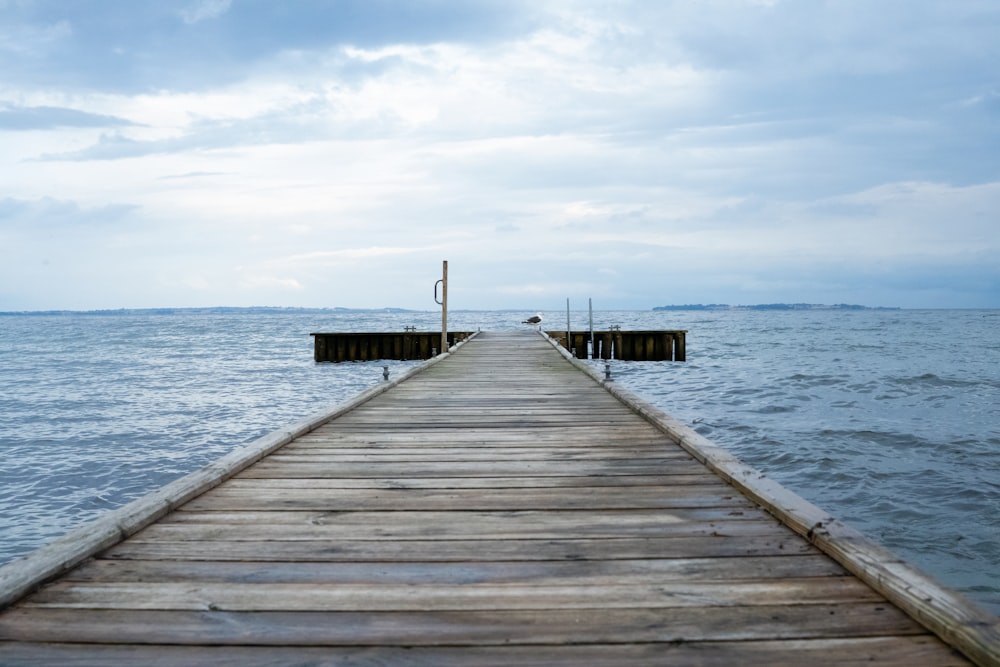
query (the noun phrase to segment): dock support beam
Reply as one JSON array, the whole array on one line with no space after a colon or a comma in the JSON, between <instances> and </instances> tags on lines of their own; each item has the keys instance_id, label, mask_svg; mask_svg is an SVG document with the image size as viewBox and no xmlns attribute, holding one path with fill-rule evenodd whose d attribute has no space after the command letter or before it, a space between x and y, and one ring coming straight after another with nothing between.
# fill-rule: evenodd
<instances>
[{"instance_id":1,"label":"dock support beam","mask_svg":"<svg viewBox=\"0 0 1000 667\"><path fill-rule=\"evenodd\" d=\"M437 332L404 331L406 332L340 332L312 333L314 340L314 361L319 362L371 361L386 359L405 360L415 360L428 359L437 355L439 344L444 345L443 351L447 351L454 344L470 337L472 332L455 331L446 333L445 341L441 343L443 337Z\"/></svg>"},{"instance_id":2,"label":"dock support beam","mask_svg":"<svg viewBox=\"0 0 1000 667\"><path fill-rule=\"evenodd\" d=\"M591 347L591 358L643 361L686 361L686 330L653 330L625 331L617 329L612 329L599 334L593 341ZM574 357L581 359L587 359L587 338L594 335L592 331L548 331L548 335L557 341L569 351L575 350Z\"/></svg>"}]
</instances>

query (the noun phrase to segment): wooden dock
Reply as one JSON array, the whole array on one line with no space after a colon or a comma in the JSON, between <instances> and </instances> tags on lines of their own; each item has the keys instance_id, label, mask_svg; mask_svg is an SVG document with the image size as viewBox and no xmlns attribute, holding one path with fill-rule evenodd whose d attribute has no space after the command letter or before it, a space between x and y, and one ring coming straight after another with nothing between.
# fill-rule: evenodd
<instances>
[{"instance_id":1,"label":"wooden dock","mask_svg":"<svg viewBox=\"0 0 1000 667\"><path fill-rule=\"evenodd\" d=\"M352 403L273 435L1 570L0 664L121 665L718 665L937 665L1000 664L997 619L928 580L811 505L726 455L696 434L621 390L608 390L534 331L480 334L411 374L374 389Z\"/></svg>"},{"instance_id":2,"label":"wooden dock","mask_svg":"<svg viewBox=\"0 0 1000 667\"><path fill-rule=\"evenodd\" d=\"M546 334L579 359L587 359L590 354L595 359L637 361L686 361L686 330L626 330L614 329L607 331L550 331ZM441 338L440 332L323 332L309 334L314 338L314 361L320 362L368 361L381 359L410 360L430 359L438 354ZM472 332L447 332L448 347L470 337Z\"/></svg>"}]
</instances>

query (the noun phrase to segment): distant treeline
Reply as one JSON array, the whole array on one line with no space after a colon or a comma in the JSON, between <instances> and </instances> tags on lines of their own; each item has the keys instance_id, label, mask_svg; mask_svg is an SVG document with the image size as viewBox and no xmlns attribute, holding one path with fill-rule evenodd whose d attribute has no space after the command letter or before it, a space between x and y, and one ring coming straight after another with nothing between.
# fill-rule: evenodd
<instances>
[{"instance_id":1,"label":"distant treeline","mask_svg":"<svg viewBox=\"0 0 1000 667\"><path fill-rule=\"evenodd\" d=\"M782 311L797 310L899 310L899 307L871 307L853 304L836 304L832 305L799 303L792 304L784 303L775 303L771 304L743 305L715 304L699 304L669 305L654 307L653 311L690 311L747 310Z\"/></svg>"},{"instance_id":2,"label":"distant treeline","mask_svg":"<svg viewBox=\"0 0 1000 667\"><path fill-rule=\"evenodd\" d=\"M144 315L207 314L313 314L359 312L401 313L410 312L419 312L398 308L383 308L361 309L336 307L328 308L274 307L267 306L247 307L221 307L162 308L110 309L80 311L68 310L22 311L0 311L0 316L27 315L123 315L127 314Z\"/></svg>"}]
</instances>

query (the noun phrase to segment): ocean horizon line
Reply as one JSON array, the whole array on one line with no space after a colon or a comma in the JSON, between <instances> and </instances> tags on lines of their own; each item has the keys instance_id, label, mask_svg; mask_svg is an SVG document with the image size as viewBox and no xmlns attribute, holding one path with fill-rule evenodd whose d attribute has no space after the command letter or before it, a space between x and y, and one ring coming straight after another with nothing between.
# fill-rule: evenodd
<instances>
[{"instance_id":1,"label":"ocean horizon line","mask_svg":"<svg viewBox=\"0 0 1000 667\"><path fill-rule=\"evenodd\" d=\"M321 314L376 313L400 314L413 313L438 313L440 309L416 309L397 307L349 307L269 306L178 306L174 307L134 307L83 309L48 309L0 310L0 316L51 316L74 315L107 316L131 314L146 315L202 314ZM713 304L672 304L642 308L594 308L595 312L631 311L636 312L664 311L671 312L696 311L714 312L725 311L796 311L800 312L833 310L839 311L959 311L996 310L1000 307L927 307L873 306L848 304L778 303L756 304ZM466 312L536 312L538 306L521 308L449 308L450 313ZM574 308L572 312L585 311L587 308ZM551 312L566 312L560 308Z\"/></svg>"}]
</instances>

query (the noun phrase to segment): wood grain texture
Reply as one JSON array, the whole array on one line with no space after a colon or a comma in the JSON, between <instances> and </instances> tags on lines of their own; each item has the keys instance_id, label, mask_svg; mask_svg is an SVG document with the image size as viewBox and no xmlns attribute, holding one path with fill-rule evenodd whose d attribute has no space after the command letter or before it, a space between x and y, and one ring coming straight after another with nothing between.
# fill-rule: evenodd
<instances>
[{"instance_id":1,"label":"wood grain texture","mask_svg":"<svg viewBox=\"0 0 1000 667\"><path fill-rule=\"evenodd\" d=\"M252 465L234 468L208 490L168 511L0 614L0 651L4 664L297 664L794 665L805 664L968 665L968 661L772 515L770 506L741 492L702 464L704 457L644 418L558 354L535 332L484 333L390 388L302 432Z\"/></svg>"}]
</instances>

